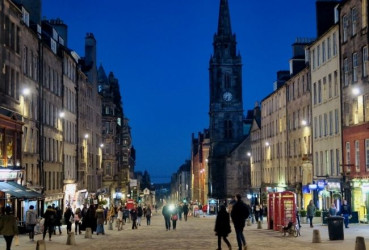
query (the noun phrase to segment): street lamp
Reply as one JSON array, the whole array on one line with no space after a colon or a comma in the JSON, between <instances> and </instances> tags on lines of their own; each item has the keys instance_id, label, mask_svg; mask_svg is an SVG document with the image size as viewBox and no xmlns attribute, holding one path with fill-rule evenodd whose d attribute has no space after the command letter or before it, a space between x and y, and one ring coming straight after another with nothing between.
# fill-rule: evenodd
<instances>
[{"instance_id":1,"label":"street lamp","mask_svg":"<svg viewBox=\"0 0 369 250\"><path fill-rule=\"evenodd\" d=\"M61 118L64 118L65 116L65 112L61 111L59 114L60 119Z\"/></svg>"},{"instance_id":2,"label":"street lamp","mask_svg":"<svg viewBox=\"0 0 369 250\"><path fill-rule=\"evenodd\" d=\"M89 138L89 134L86 133L84 136L85 139L88 139Z\"/></svg>"},{"instance_id":3,"label":"street lamp","mask_svg":"<svg viewBox=\"0 0 369 250\"><path fill-rule=\"evenodd\" d=\"M360 89L358 87L354 87L352 90L352 94L356 96L360 94Z\"/></svg>"},{"instance_id":4,"label":"street lamp","mask_svg":"<svg viewBox=\"0 0 369 250\"><path fill-rule=\"evenodd\" d=\"M30 93L31 92L29 88L25 87L27 88L25 88L22 90L22 94L25 96L28 96Z\"/></svg>"},{"instance_id":5,"label":"street lamp","mask_svg":"<svg viewBox=\"0 0 369 250\"><path fill-rule=\"evenodd\" d=\"M265 146L267 147L270 146L269 142L267 142L269 141L265 142Z\"/></svg>"},{"instance_id":6,"label":"street lamp","mask_svg":"<svg viewBox=\"0 0 369 250\"><path fill-rule=\"evenodd\" d=\"M302 126L306 126L307 125L307 121L306 120L302 120L301 123Z\"/></svg>"}]
</instances>

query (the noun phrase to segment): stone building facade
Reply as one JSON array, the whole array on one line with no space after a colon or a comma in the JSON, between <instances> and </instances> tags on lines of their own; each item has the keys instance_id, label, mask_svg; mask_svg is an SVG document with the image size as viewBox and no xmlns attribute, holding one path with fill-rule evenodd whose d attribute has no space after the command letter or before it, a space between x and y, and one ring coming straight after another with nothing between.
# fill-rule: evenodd
<instances>
[{"instance_id":1,"label":"stone building facade","mask_svg":"<svg viewBox=\"0 0 369 250\"><path fill-rule=\"evenodd\" d=\"M368 0L346 0L341 3L339 8L340 26L340 39L341 55L340 59L341 71L342 115L342 123L343 142L342 140L343 167L342 172L345 178L345 185L343 190L347 200L351 203L353 209L359 212L359 218L363 218L369 208L368 204L369 196L368 188L369 184L367 180L369 176L369 138L368 134L369 116L368 52Z\"/></svg>"}]
</instances>

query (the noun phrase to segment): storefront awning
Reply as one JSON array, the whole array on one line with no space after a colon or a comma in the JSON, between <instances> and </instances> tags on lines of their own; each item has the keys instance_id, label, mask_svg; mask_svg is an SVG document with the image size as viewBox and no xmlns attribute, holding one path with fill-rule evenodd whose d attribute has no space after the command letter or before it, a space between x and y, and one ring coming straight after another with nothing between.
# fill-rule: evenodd
<instances>
[{"instance_id":1,"label":"storefront awning","mask_svg":"<svg viewBox=\"0 0 369 250\"><path fill-rule=\"evenodd\" d=\"M18 184L14 182L0 182L0 191L8 194L16 198L21 199L37 199L42 198L42 194L38 193Z\"/></svg>"}]
</instances>

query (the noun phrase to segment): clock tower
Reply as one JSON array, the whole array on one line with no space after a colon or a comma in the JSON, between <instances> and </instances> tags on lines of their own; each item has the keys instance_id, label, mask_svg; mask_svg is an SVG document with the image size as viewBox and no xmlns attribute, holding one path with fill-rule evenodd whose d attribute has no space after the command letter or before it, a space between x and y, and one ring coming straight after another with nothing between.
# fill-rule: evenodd
<instances>
[{"instance_id":1,"label":"clock tower","mask_svg":"<svg viewBox=\"0 0 369 250\"><path fill-rule=\"evenodd\" d=\"M210 135L209 170L209 197L220 199L224 199L231 194L227 194L226 172L227 174L226 157L243 139L243 112L242 89L242 67L241 56L236 53L236 35L232 34L229 9L228 0L220 0L220 7L217 33L213 37L213 48L214 50L209 63L210 99L210 108L209 112L210 120Z\"/></svg>"}]
</instances>

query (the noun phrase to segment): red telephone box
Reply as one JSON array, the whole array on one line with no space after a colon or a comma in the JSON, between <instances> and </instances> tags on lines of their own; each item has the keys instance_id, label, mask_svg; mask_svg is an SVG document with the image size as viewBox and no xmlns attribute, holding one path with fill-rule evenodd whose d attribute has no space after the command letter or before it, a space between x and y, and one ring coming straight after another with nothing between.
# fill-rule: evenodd
<instances>
[{"instance_id":1,"label":"red telephone box","mask_svg":"<svg viewBox=\"0 0 369 250\"><path fill-rule=\"evenodd\" d=\"M296 194L292 192L287 191L283 192L269 193L268 196L268 229L272 229L277 231L280 230L280 226L287 226L288 222L296 223Z\"/></svg>"},{"instance_id":2,"label":"red telephone box","mask_svg":"<svg viewBox=\"0 0 369 250\"><path fill-rule=\"evenodd\" d=\"M267 213L268 229L273 229L274 219L274 199L275 193L268 193L268 206Z\"/></svg>"},{"instance_id":3,"label":"red telephone box","mask_svg":"<svg viewBox=\"0 0 369 250\"><path fill-rule=\"evenodd\" d=\"M281 210L281 225L285 225L285 226L290 222L296 223L296 194L292 192L286 191L281 193L281 202L280 206Z\"/></svg>"},{"instance_id":4,"label":"red telephone box","mask_svg":"<svg viewBox=\"0 0 369 250\"><path fill-rule=\"evenodd\" d=\"M279 225L281 225L281 210L280 206L281 198L281 194L280 192L276 192L275 194L274 203L274 222L273 229L278 231L279 229Z\"/></svg>"}]
</instances>

